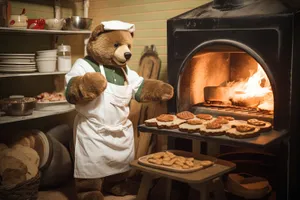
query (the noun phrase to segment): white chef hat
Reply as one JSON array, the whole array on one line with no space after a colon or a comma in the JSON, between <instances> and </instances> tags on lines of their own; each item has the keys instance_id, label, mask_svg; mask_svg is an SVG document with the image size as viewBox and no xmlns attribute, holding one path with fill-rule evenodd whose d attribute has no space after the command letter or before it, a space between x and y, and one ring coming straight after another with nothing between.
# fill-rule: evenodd
<instances>
[{"instance_id":1,"label":"white chef hat","mask_svg":"<svg viewBox=\"0 0 300 200\"><path fill-rule=\"evenodd\" d=\"M135 25L133 24L128 23L120 21L114 20L110 21L104 21L100 23L104 25L104 30L108 31L111 30L126 30L130 32L131 33L133 33L135 30Z\"/></svg>"}]
</instances>

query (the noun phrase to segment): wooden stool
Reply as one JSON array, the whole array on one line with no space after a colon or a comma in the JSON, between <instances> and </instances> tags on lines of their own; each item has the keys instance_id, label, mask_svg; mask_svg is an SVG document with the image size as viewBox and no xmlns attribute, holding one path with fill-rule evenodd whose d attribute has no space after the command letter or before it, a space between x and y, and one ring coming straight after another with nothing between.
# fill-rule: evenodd
<instances>
[{"instance_id":1,"label":"wooden stool","mask_svg":"<svg viewBox=\"0 0 300 200\"><path fill-rule=\"evenodd\" d=\"M200 200L209 200L209 193L213 192L216 200L226 200L225 196L223 184L221 178L221 176L235 169L235 164L224 160L219 160L212 166L204 169L189 173L179 173L167 171L146 166L139 164L138 160L134 160L131 164L132 167L143 172L143 176L136 200L147 200L148 194L153 185L153 180L157 179L162 177L167 179L166 200L170 200L171 186L172 180L183 182L189 184L191 188L195 189L200 192ZM209 156L202 155L192 155L196 159L202 160L204 156L207 158Z\"/></svg>"}]
</instances>

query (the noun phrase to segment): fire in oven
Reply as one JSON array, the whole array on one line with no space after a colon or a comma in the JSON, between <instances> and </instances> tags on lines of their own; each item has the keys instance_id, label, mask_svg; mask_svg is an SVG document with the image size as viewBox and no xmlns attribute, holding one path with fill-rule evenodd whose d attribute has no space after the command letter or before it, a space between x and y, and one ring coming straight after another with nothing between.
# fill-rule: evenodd
<instances>
[{"instance_id":1,"label":"fire in oven","mask_svg":"<svg viewBox=\"0 0 300 200\"><path fill-rule=\"evenodd\" d=\"M274 99L272 87L269 78L260 63L248 53L241 49L231 46L218 44L201 49L196 53L185 61L179 77L177 93L177 110L181 111L186 110L191 110L195 113L205 113L215 115L227 115L237 118L246 119L255 118L272 122L274 111Z\"/></svg>"}]
</instances>

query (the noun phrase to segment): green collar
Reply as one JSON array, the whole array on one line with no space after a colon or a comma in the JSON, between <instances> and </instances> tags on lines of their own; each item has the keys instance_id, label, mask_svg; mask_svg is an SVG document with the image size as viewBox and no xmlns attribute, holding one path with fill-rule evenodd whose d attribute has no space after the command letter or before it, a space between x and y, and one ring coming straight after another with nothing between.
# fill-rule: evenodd
<instances>
[{"instance_id":1,"label":"green collar","mask_svg":"<svg viewBox=\"0 0 300 200\"><path fill-rule=\"evenodd\" d=\"M104 65L104 71L106 78L109 83L112 83L118 85L124 85L125 79L122 69L121 69L118 67ZM100 72L99 64L91 57L89 56L87 56L83 59L86 61L92 66L95 71L96 72ZM126 73L127 74L128 74L127 70L127 66L125 71Z\"/></svg>"}]
</instances>

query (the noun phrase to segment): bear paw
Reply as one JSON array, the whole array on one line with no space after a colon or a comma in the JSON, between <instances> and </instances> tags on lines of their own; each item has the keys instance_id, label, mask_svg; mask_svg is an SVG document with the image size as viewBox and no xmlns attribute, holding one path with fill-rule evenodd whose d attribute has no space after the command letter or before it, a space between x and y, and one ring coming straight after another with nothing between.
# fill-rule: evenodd
<instances>
[{"instance_id":1,"label":"bear paw","mask_svg":"<svg viewBox=\"0 0 300 200\"><path fill-rule=\"evenodd\" d=\"M165 83L164 82L159 80L155 80L147 79L148 80L144 80L144 84L141 93L140 98L140 102L159 101L165 101L170 99L173 97L174 91L173 87L169 84Z\"/></svg>"},{"instance_id":2,"label":"bear paw","mask_svg":"<svg viewBox=\"0 0 300 200\"><path fill-rule=\"evenodd\" d=\"M161 100L164 101L168 100L172 98L174 94L174 90L172 86L166 83L164 83L161 87L162 93L163 93L161 97Z\"/></svg>"},{"instance_id":3,"label":"bear paw","mask_svg":"<svg viewBox=\"0 0 300 200\"><path fill-rule=\"evenodd\" d=\"M90 101L94 99L100 95L106 88L107 84L107 82L105 78L102 74L94 72L89 72L84 75L81 80L81 85L80 83L79 87L81 94L83 100Z\"/></svg>"}]
</instances>

